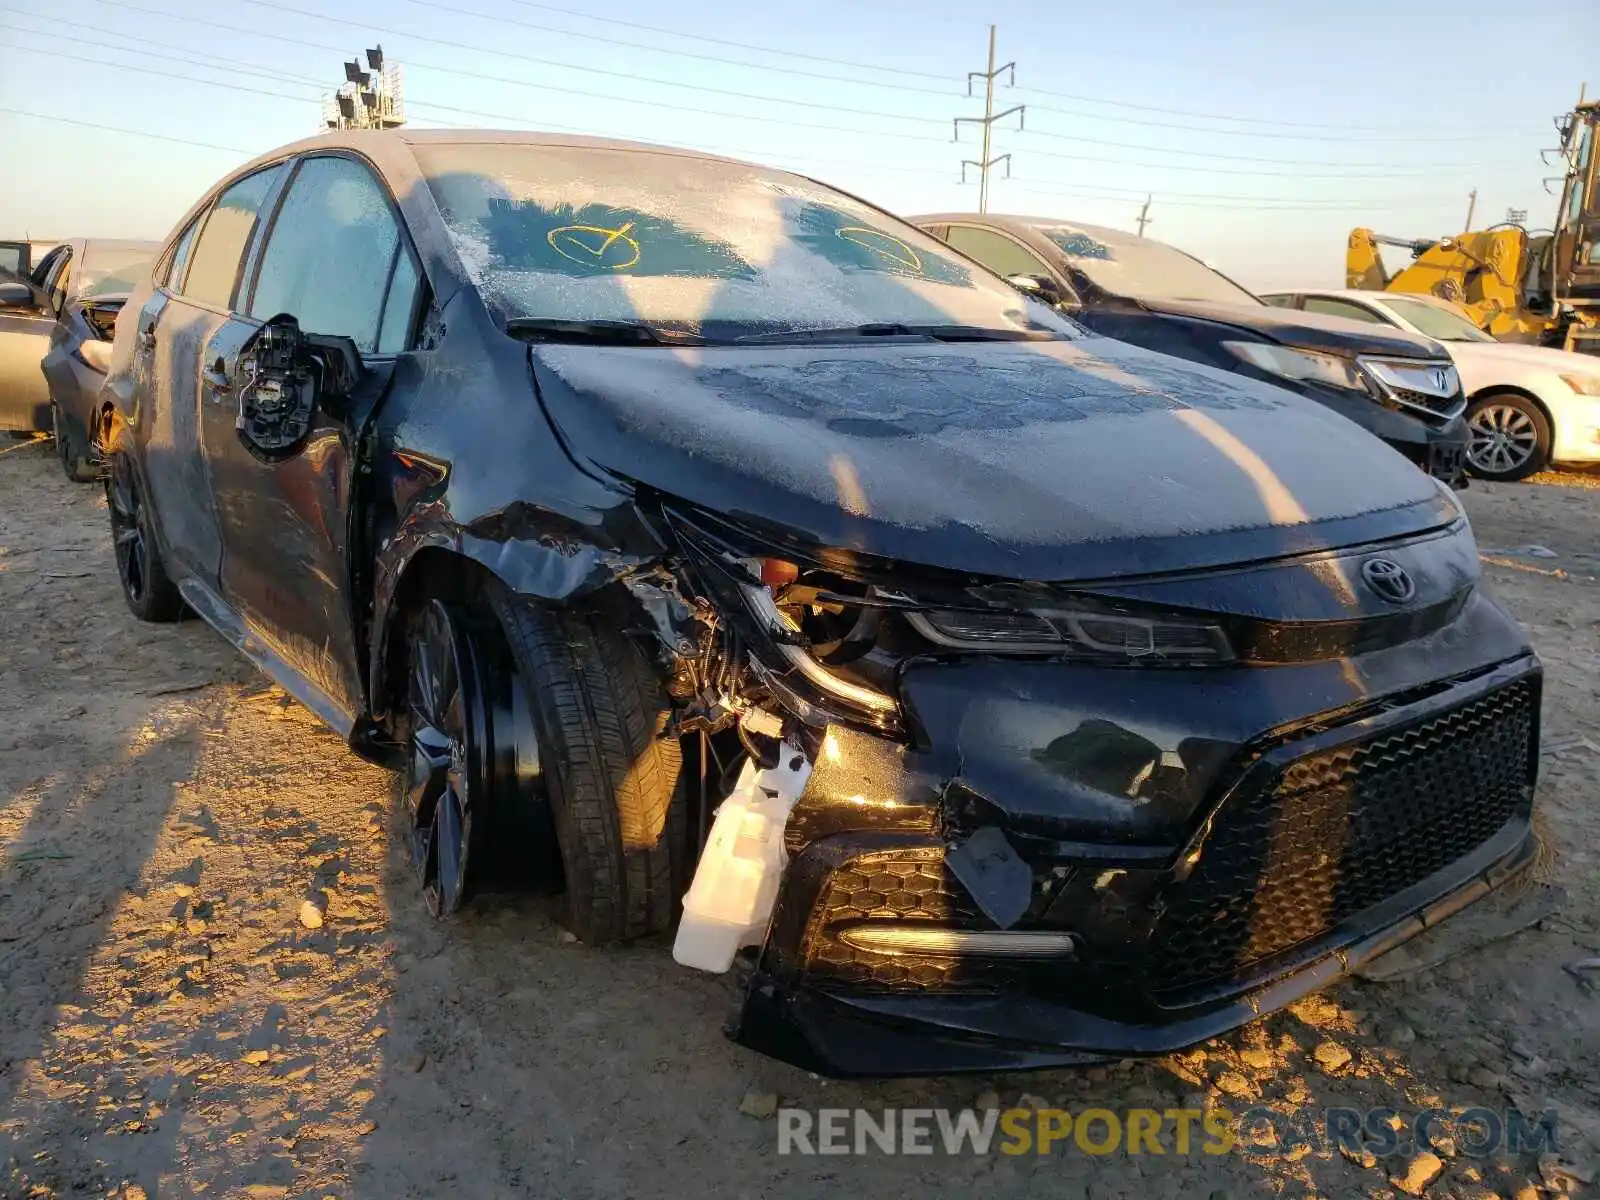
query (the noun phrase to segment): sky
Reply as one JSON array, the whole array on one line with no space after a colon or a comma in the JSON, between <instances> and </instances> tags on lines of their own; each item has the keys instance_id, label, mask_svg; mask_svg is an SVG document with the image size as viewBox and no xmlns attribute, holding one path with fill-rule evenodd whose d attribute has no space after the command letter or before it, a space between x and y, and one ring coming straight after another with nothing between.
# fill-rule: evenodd
<instances>
[{"instance_id":1,"label":"sky","mask_svg":"<svg viewBox=\"0 0 1600 1200\"><path fill-rule=\"evenodd\" d=\"M992 154L1012 156L991 175L990 209L1132 229L1148 195L1151 236L1184 248L1253 288L1342 286L1345 239L1355 225L1410 238L1461 232L1474 188L1478 228L1525 208L1530 227L1549 226L1557 201L1544 190L1540 151L1556 145L1552 118L1570 109L1584 81L1600 92L1600 0L1377 0L1321 5L1262 0L1144 0L1137 4L993 0L988 6L944 0L685 0L667 6L593 0L0 0L0 238L162 237L213 182L252 156L319 130L322 98L343 80L342 61L377 43L402 68L408 124L573 131L699 148L800 171L902 213L976 209L975 173L961 183L961 160L979 158L978 127L952 118L982 116L982 80L967 97L967 72L985 69L990 23L997 27L997 63L1016 62L997 84L995 111L1024 104L1025 112L995 123Z\"/></svg>"}]
</instances>

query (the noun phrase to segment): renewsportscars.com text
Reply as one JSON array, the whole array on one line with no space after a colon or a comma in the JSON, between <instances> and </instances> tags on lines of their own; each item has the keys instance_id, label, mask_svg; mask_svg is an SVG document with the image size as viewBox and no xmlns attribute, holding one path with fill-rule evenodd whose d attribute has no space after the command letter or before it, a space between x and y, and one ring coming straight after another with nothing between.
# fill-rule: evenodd
<instances>
[{"instance_id":1,"label":"renewsportscars.com text","mask_svg":"<svg viewBox=\"0 0 1600 1200\"><path fill-rule=\"evenodd\" d=\"M1391 1109L1311 1108L1292 1113L1257 1106L1237 1113L1217 1108L1113 1109L1090 1107L1079 1110L1045 1108L975 1109L780 1109L776 1116L779 1154L825 1155L880 1154L927 1155L1046 1154L1212 1156L1240 1153L1258 1156L1284 1155L1298 1150L1367 1152L1381 1158L1451 1145L1454 1152L1478 1158L1503 1153L1542 1153L1557 1150L1556 1116L1481 1108L1431 1109L1408 1113Z\"/></svg>"}]
</instances>

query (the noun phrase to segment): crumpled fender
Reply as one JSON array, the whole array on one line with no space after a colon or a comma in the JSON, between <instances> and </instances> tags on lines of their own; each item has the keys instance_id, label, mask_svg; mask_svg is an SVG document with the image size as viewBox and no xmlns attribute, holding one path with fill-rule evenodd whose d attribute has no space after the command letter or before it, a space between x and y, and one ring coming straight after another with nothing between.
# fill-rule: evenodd
<instances>
[{"instance_id":1,"label":"crumpled fender","mask_svg":"<svg viewBox=\"0 0 1600 1200\"><path fill-rule=\"evenodd\" d=\"M383 672L397 615L395 603L410 572L429 568L418 558L439 549L478 564L515 593L556 605L570 605L659 560L665 549L641 523L633 520L627 549L606 528L606 523L586 527L563 515L517 501L499 511L463 523L452 516L444 497L414 505L400 529L380 546L373 583L373 619L369 668L370 696L382 697Z\"/></svg>"}]
</instances>

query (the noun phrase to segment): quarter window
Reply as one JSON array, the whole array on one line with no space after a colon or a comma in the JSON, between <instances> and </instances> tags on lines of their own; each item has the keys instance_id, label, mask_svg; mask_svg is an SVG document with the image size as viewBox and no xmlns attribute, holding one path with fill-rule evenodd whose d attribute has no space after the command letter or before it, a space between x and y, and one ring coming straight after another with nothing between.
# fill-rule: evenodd
<instances>
[{"instance_id":1,"label":"quarter window","mask_svg":"<svg viewBox=\"0 0 1600 1200\"><path fill-rule=\"evenodd\" d=\"M994 273L1003 277L1018 274L1039 275L1049 279L1055 278L1042 259L1010 238L990 230L969 226L953 225L949 228L947 240L949 244L977 261Z\"/></svg>"},{"instance_id":2,"label":"quarter window","mask_svg":"<svg viewBox=\"0 0 1600 1200\"><path fill-rule=\"evenodd\" d=\"M363 353L390 353L405 349L419 279L385 189L368 168L346 157L326 156L306 159L293 179L266 246L249 313L262 321L283 312L294 316L307 333L349 336Z\"/></svg>"},{"instance_id":3,"label":"quarter window","mask_svg":"<svg viewBox=\"0 0 1600 1200\"><path fill-rule=\"evenodd\" d=\"M184 281L184 277L200 218L196 218L183 233L175 248L163 280L165 285L174 291L181 291Z\"/></svg>"},{"instance_id":4,"label":"quarter window","mask_svg":"<svg viewBox=\"0 0 1600 1200\"><path fill-rule=\"evenodd\" d=\"M242 256L254 230L261 209L271 192L273 184L282 167L278 165L250 174L223 192L207 217L190 255L187 276L183 282L182 294L187 298L220 308L229 308L238 278Z\"/></svg>"}]
</instances>

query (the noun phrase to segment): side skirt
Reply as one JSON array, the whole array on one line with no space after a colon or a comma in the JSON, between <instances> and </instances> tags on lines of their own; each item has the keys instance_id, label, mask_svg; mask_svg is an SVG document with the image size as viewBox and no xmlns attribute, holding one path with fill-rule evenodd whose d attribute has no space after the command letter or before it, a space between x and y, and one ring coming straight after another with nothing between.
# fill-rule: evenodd
<instances>
[{"instance_id":1,"label":"side skirt","mask_svg":"<svg viewBox=\"0 0 1600 1200\"><path fill-rule=\"evenodd\" d=\"M179 591L185 601L202 619L268 676L304 705L344 740L352 745L369 740L364 733L367 723L345 710L326 693L299 674L265 641L253 633L235 611L216 593L203 582L191 577L179 583Z\"/></svg>"}]
</instances>

